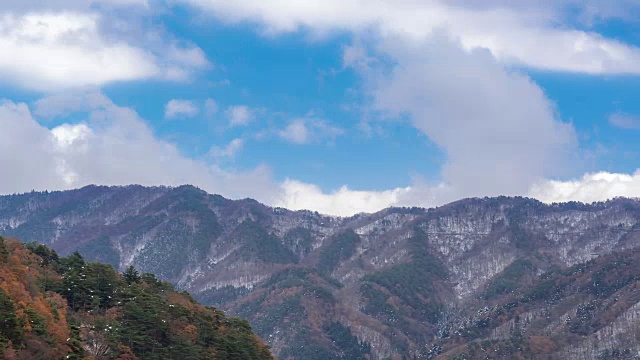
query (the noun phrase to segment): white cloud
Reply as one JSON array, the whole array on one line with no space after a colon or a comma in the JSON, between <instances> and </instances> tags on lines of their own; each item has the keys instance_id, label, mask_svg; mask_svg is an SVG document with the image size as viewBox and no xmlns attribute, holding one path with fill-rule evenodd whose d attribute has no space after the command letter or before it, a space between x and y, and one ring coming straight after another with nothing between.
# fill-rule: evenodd
<instances>
[{"instance_id":1,"label":"white cloud","mask_svg":"<svg viewBox=\"0 0 640 360\"><path fill-rule=\"evenodd\" d=\"M279 132L280 137L290 142L299 144L303 144L308 142L309 135L309 131L306 126L304 119L295 119L283 130Z\"/></svg>"},{"instance_id":2,"label":"white cloud","mask_svg":"<svg viewBox=\"0 0 640 360\"><path fill-rule=\"evenodd\" d=\"M341 216L348 216L356 213L376 211L397 203L403 195L409 192L411 188L401 188L385 191L354 191L345 186L331 193L324 193L321 189L314 185L288 179L281 185L282 191L281 197L276 201L274 205L296 210L305 209L311 209L322 213Z\"/></svg>"},{"instance_id":3,"label":"white cloud","mask_svg":"<svg viewBox=\"0 0 640 360\"><path fill-rule=\"evenodd\" d=\"M304 118L296 118L289 123L284 129L278 132L278 135L285 140L297 144L305 144L326 139L333 140L338 136L344 134L344 130L340 128L327 124L324 120Z\"/></svg>"},{"instance_id":4,"label":"white cloud","mask_svg":"<svg viewBox=\"0 0 640 360\"><path fill-rule=\"evenodd\" d=\"M93 131L84 123L83 123L73 125L69 124L63 124L55 128L51 129L51 133L56 143L59 148L67 148L71 146L75 143L79 141L85 141L92 135Z\"/></svg>"},{"instance_id":5,"label":"white cloud","mask_svg":"<svg viewBox=\"0 0 640 360\"><path fill-rule=\"evenodd\" d=\"M247 106L243 105L237 106L231 106L226 110L226 114L230 121L229 126L233 127L238 126L245 126L249 124L254 118L254 114L252 110Z\"/></svg>"},{"instance_id":6,"label":"white cloud","mask_svg":"<svg viewBox=\"0 0 640 360\"><path fill-rule=\"evenodd\" d=\"M3 170L0 186L2 193L13 193L29 191L33 189L62 188L64 183L60 178L56 168L56 163L51 155L51 149L55 148L56 144L49 131L34 121L26 104L18 104L4 100L0 100L0 166Z\"/></svg>"},{"instance_id":7,"label":"white cloud","mask_svg":"<svg viewBox=\"0 0 640 360\"><path fill-rule=\"evenodd\" d=\"M68 185L76 183L80 180L80 176L69 163L65 156L73 152L86 153L88 149L88 145L87 141L92 137L93 131L85 124L78 124L74 125L68 124L63 124L51 130L51 134L57 146L52 150L59 155L55 157L57 174L64 184Z\"/></svg>"},{"instance_id":8,"label":"white cloud","mask_svg":"<svg viewBox=\"0 0 640 360\"><path fill-rule=\"evenodd\" d=\"M15 12L31 12L35 10L42 11L56 11L65 10L88 11L97 6L114 8L125 7L129 8L136 7L147 9L149 6L149 0L48 0L44 2L41 0L5 0L2 5L3 10Z\"/></svg>"},{"instance_id":9,"label":"white cloud","mask_svg":"<svg viewBox=\"0 0 640 360\"><path fill-rule=\"evenodd\" d=\"M347 216L362 212L374 212L392 206L417 206L430 207L442 205L451 201L459 199L451 188L443 184L428 185L416 182L410 186L380 191L358 191L349 189L345 186L333 192L324 192L317 186L293 180L286 180L281 186L282 191L280 196L275 200L274 205L293 209L309 209L332 215ZM520 195L532 197L546 203L574 201L589 203L599 201L604 201L618 197L640 197L640 169L633 174L611 173L604 172L585 174L582 178L569 181L542 180Z\"/></svg>"},{"instance_id":10,"label":"white cloud","mask_svg":"<svg viewBox=\"0 0 640 360\"><path fill-rule=\"evenodd\" d=\"M4 83L9 83L25 89L40 91L49 91L90 86L100 86L110 83L116 82L151 79L182 80L188 79L193 71L207 67L208 63L202 51L195 46L157 41L153 44L146 44L141 39L139 44L129 42L130 37L126 36L119 37L104 33L101 24L103 19L99 13L62 11L41 13L29 12L20 15L0 11L0 77Z\"/></svg>"},{"instance_id":11,"label":"white cloud","mask_svg":"<svg viewBox=\"0 0 640 360\"><path fill-rule=\"evenodd\" d=\"M290 179L281 184L275 183L265 165L248 172L236 172L180 154L174 144L157 138L146 123L133 110L116 106L100 92L86 89L114 82L148 79L183 80L193 77L193 72L211 66L202 50L190 44L166 39L162 31L138 36L122 21L109 22L84 0L55 0L47 2L45 13L31 0L24 7L3 5L0 14L0 80L32 90L51 91L60 88L81 89L35 101L33 115L48 119L72 112L89 112L84 123L64 124L50 130L38 124L26 105L6 101L0 102L0 166L6 175L0 185L1 193L28 191L32 189L69 189L91 183L108 184L180 185L187 182L229 197L253 197L268 204L340 215L375 211L393 205L436 206L461 197L505 194L534 196L548 202L569 200L592 201L617 196L640 196L640 174L593 173L572 181L545 181L559 176L575 148L576 139L572 126L557 119L553 104L530 78L503 66L518 65L548 70L590 73L640 73L640 51L635 47L567 26L554 1L537 2L494 0L415 1L313 0L305 1L277 0L267 3L254 0L184 0L211 10L220 18L228 22L255 21L272 34L307 29L316 34L345 30L360 35L374 53L362 46L345 48L345 64L361 72L374 109L394 115L408 115L414 126L428 136L448 154L440 183L426 184L416 181L409 186L381 191L357 191L345 187L326 193L317 186ZM318 119L295 119L278 135L295 143L308 143L341 135L343 131ZM624 16L624 11L593 0L579 12L590 21L599 17ZM225 111L231 126L245 126L255 119L255 111L246 106L232 106ZM243 149L243 139L235 139L225 146L210 150L214 157L230 157ZM110 6L146 4L143 0L114 0ZM628 127L632 118L611 117L611 124ZM218 104L206 100L204 110L215 114ZM376 35L372 46L365 41L372 32Z\"/></svg>"},{"instance_id":12,"label":"white cloud","mask_svg":"<svg viewBox=\"0 0 640 360\"><path fill-rule=\"evenodd\" d=\"M606 17L614 14L614 8L599 1L584 3L576 1L565 1L557 4L550 1L543 2L543 6L528 5L524 2L495 1L486 3L462 0L456 3L442 0L388 0L380 1L358 0L311 0L307 1L279 0L267 2L256 0L181 0L208 10L222 21L233 22L251 21L264 25L267 32L276 33L309 29L317 33L345 30L360 33L375 29L383 36L401 36L407 38L424 40L439 31L444 30L460 41L468 51L479 48L487 48L500 62L548 70L588 73L640 73L640 49L592 32L573 29L567 25L566 16L577 8L592 18L598 16ZM637 3L629 1L623 9L640 9Z\"/></svg>"},{"instance_id":13,"label":"white cloud","mask_svg":"<svg viewBox=\"0 0 640 360\"><path fill-rule=\"evenodd\" d=\"M132 110L109 103L89 112L86 122L75 124L64 124L50 130L37 122L25 104L8 101L0 101L0 166L3 170L3 180L0 184L0 193L10 193L49 189L69 189L91 184L124 185L136 183L146 185L169 185L192 184L211 192L237 198L252 197L268 203L273 202L278 186L272 182L269 168L261 166L246 172L228 171L207 162L182 155L173 143L156 138L147 124Z\"/></svg>"},{"instance_id":14,"label":"white cloud","mask_svg":"<svg viewBox=\"0 0 640 360\"><path fill-rule=\"evenodd\" d=\"M614 126L619 128L626 129L640 129L640 116L636 116L629 114L618 112L610 115L608 119L609 123Z\"/></svg>"},{"instance_id":15,"label":"white cloud","mask_svg":"<svg viewBox=\"0 0 640 360\"><path fill-rule=\"evenodd\" d=\"M449 186L454 197L505 195L519 195L525 193L532 183L541 178L562 175L570 158L576 149L577 140L573 127L558 120L553 104L530 78L518 72L506 70L487 52L478 50L468 53L444 37L438 37L426 42L409 42L394 38L380 45L378 51L384 56L392 57L395 61L392 66L376 65L362 72L367 82L365 88L372 98L374 108L392 116L407 115L415 127L426 135L446 153L447 161L441 173L442 182Z\"/></svg>"},{"instance_id":16,"label":"white cloud","mask_svg":"<svg viewBox=\"0 0 640 360\"><path fill-rule=\"evenodd\" d=\"M82 111L89 111L85 123L63 124L50 130L38 123L25 104L8 101L0 101L0 166L3 170L3 180L0 184L0 193L14 193L35 190L71 189L90 184L125 185L131 184L158 185L194 184L212 193L219 193L232 198L251 197L268 204L296 209L306 208L334 215L350 215L357 212L374 211L403 201L410 193L411 188L396 189L387 191L355 191L345 187L330 193L324 193L316 186L289 179L281 184L274 183L268 167L260 166L248 172L229 171L204 161L181 155L174 144L156 138L146 122L130 109L117 106L105 97L107 102L100 101L95 109L91 109L91 102L81 98ZM241 139L235 139L216 153L221 156L231 156L241 150L244 144ZM58 107L64 97L57 94L55 103L52 99L45 99L39 104L56 103L55 109L63 110L44 113L58 115L68 111L69 106ZM86 92L88 99L99 98L103 94ZM80 96L67 96L69 100Z\"/></svg>"},{"instance_id":17,"label":"white cloud","mask_svg":"<svg viewBox=\"0 0 640 360\"><path fill-rule=\"evenodd\" d=\"M196 116L199 112L199 108L193 101L177 99L173 99L168 101L165 107L164 115L166 119L187 118Z\"/></svg>"},{"instance_id":18,"label":"white cloud","mask_svg":"<svg viewBox=\"0 0 640 360\"><path fill-rule=\"evenodd\" d=\"M102 93L94 89L82 90L55 94L37 100L34 104L34 113L37 117L52 118L78 112L84 112L111 105L111 101Z\"/></svg>"},{"instance_id":19,"label":"white cloud","mask_svg":"<svg viewBox=\"0 0 640 360\"><path fill-rule=\"evenodd\" d=\"M175 45L170 45L169 48L164 55L163 65L166 70L164 77L166 80L175 81L189 81L192 77L195 70L209 68L210 64L206 58L205 54L200 48L190 45L177 46Z\"/></svg>"},{"instance_id":20,"label":"white cloud","mask_svg":"<svg viewBox=\"0 0 640 360\"><path fill-rule=\"evenodd\" d=\"M228 171L209 163L181 155L174 144L156 138L146 123L131 109L119 107L110 102L100 102L98 108L90 109L86 122L61 125L50 130L36 122L26 104L0 100L0 166L3 170L3 180L0 184L0 193L10 193L49 189L69 189L91 184L125 185L135 183L146 185L170 185L193 184L213 193L219 193L232 198L252 197L271 205L297 209L309 209L328 214L345 216L360 212L372 212L391 206L436 206L457 198L456 191L446 184L426 184L415 181L411 186L381 191L357 191L344 186L333 192L323 192L318 186L290 179L278 184L273 181L268 168L262 166L247 172ZM601 173L585 175L582 179L567 182L540 180L524 193L547 202L574 200L583 201L603 200L617 196L640 196L640 170L632 175ZM242 148L242 142L236 139L223 149L230 154ZM100 93L89 96L95 98Z\"/></svg>"},{"instance_id":21,"label":"white cloud","mask_svg":"<svg viewBox=\"0 0 640 360\"><path fill-rule=\"evenodd\" d=\"M618 197L640 197L640 169L634 173L629 174L601 172L586 174L580 179L569 181L542 181L531 188L529 195L546 203L573 201L587 202L602 201Z\"/></svg>"},{"instance_id":22,"label":"white cloud","mask_svg":"<svg viewBox=\"0 0 640 360\"><path fill-rule=\"evenodd\" d=\"M250 21L262 25L269 35L308 29L312 34L320 35L338 31L350 31L367 46L346 47L343 62L360 72L365 82L365 92L370 96L372 108L394 118L406 116L414 126L442 148L448 157L438 184L415 183L408 187L382 191L357 192L346 188L327 194L313 185L292 181L284 185L286 194L280 202L290 207L320 207L329 212L347 213L355 210L339 200L365 197L368 201L355 201L355 208L373 210L392 205L437 205L466 196L506 195L527 195L534 186L550 183L546 179L574 175L571 161L577 157L577 139L573 126L559 119L554 104L528 76L515 70L520 66L545 70L600 74L640 73L640 48L572 27L568 19L578 13L586 21L625 15L622 7L613 7L599 0L584 2L570 0L533 2L493 0L415 1L314 0L302 2L279 0L268 4L254 0L223 1L219 0L184 0L208 10L221 20L233 23ZM306 143L310 141L311 128L305 119L296 119L278 134L292 143ZM639 8L629 1L623 8Z\"/></svg>"},{"instance_id":23,"label":"white cloud","mask_svg":"<svg viewBox=\"0 0 640 360\"><path fill-rule=\"evenodd\" d=\"M244 142L241 138L237 138L232 140L229 144L224 147L213 146L210 152L210 155L216 158L230 157L234 157L239 151L241 151L244 146Z\"/></svg>"}]
</instances>

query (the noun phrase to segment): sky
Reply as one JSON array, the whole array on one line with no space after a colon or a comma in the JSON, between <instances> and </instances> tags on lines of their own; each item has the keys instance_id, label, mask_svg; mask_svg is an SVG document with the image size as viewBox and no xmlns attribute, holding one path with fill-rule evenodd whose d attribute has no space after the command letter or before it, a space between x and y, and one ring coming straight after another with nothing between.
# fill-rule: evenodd
<instances>
[{"instance_id":1,"label":"sky","mask_svg":"<svg viewBox=\"0 0 640 360\"><path fill-rule=\"evenodd\" d=\"M545 202L605 200L619 196L640 198L640 0L233 0L2 0L0 12L0 194L69 189L89 185L191 185L234 199L251 197L272 206L311 210L338 216L377 211L390 206L437 206L463 198L504 195L533 197Z\"/></svg>"}]
</instances>

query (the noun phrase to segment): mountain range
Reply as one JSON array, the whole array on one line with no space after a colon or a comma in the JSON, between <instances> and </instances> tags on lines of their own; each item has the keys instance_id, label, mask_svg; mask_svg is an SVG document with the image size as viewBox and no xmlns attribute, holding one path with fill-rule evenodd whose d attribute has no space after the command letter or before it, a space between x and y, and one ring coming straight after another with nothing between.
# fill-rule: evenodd
<instances>
[{"instance_id":1,"label":"mountain range","mask_svg":"<svg viewBox=\"0 0 640 360\"><path fill-rule=\"evenodd\" d=\"M109 263L121 271L132 265L141 272L149 272L191 293L199 301L247 319L278 359L526 359L640 359L640 200L623 198L592 204L575 203L545 204L531 198L507 197L466 199L436 208L389 208L375 213L341 217L326 216L313 211L295 211L263 205L251 199L231 200L191 187L144 187L135 185L120 187L89 186L77 190L0 196L0 234L42 243L65 255L77 251L87 260Z\"/></svg>"}]
</instances>

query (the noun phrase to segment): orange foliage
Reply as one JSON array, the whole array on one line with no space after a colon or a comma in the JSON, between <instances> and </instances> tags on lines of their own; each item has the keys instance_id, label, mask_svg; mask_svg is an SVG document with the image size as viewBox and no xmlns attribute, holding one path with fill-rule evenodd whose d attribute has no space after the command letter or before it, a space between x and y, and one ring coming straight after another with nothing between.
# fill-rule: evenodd
<instances>
[{"instance_id":1,"label":"orange foliage","mask_svg":"<svg viewBox=\"0 0 640 360\"><path fill-rule=\"evenodd\" d=\"M191 312L193 313L196 309L196 305L191 302L186 298L178 293L169 293L166 297L167 301L171 304L179 305L187 309Z\"/></svg>"},{"instance_id":2,"label":"orange foliage","mask_svg":"<svg viewBox=\"0 0 640 360\"><path fill-rule=\"evenodd\" d=\"M55 343L55 354L66 353L66 343L69 333L66 322L66 301L60 295L53 293L43 294L40 290L38 282L42 277L40 266L41 260L38 256L33 254L18 242L10 239L6 244L9 254L6 263L0 264L0 287L15 303L17 317L26 319L24 329L26 334L30 334L33 330L25 310L30 309L44 319L47 333ZM57 317L53 313L52 306L56 309Z\"/></svg>"},{"instance_id":3,"label":"orange foliage","mask_svg":"<svg viewBox=\"0 0 640 360\"><path fill-rule=\"evenodd\" d=\"M122 354L115 360L139 360L139 359L133 352L129 347L122 345L120 346L119 347L119 352Z\"/></svg>"},{"instance_id":4,"label":"orange foliage","mask_svg":"<svg viewBox=\"0 0 640 360\"><path fill-rule=\"evenodd\" d=\"M122 313L121 309L117 307L115 307L107 309L105 315L106 319L113 320L121 316L123 314Z\"/></svg>"},{"instance_id":5,"label":"orange foliage","mask_svg":"<svg viewBox=\"0 0 640 360\"><path fill-rule=\"evenodd\" d=\"M0 353L0 358L4 359L5 360L17 360L17 356L16 352L13 347L13 344L10 340L7 345L7 348L3 351L5 352Z\"/></svg>"},{"instance_id":6,"label":"orange foliage","mask_svg":"<svg viewBox=\"0 0 640 360\"><path fill-rule=\"evenodd\" d=\"M198 330L196 326L192 324L187 324L180 332L180 334L184 336L188 339L194 344L196 340L198 335Z\"/></svg>"}]
</instances>

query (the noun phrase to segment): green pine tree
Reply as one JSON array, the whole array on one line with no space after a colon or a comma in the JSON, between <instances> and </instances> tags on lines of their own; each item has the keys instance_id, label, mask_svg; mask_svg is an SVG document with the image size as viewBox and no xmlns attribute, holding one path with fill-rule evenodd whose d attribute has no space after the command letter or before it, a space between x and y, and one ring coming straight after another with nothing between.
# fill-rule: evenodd
<instances>
[{"instance_id":1,"label":"green pine tree","mask_svg":"<svg viewBox=\"0 0 640 360\"><path fill-rule=\"evenodd\" d=\"M124 271L123 276L129 285L130 284L135 283L139 283L141 279L139 272L137 271L133 265L131 265Z\"/></svg>"},{"instance_id":2,"label":"green pine tree","mask_svg":"<svg viewBox=\"0 0 640 360\"><path fill-rule=\"evenodd\" d=\"M18 321L14 304L10 297L0 288L0 347L10 341L11 341L15 344L21 341L22 335L21 327Z\"/></svg>"},{"instance_id":3,"label":"green pine tree","mask_svg":"<svg viewBox=\"0 0 640 360\"><path fill-rule=\"evenodd\" d=\"M9 253L8 249L6 247L5 240L4 238L0 236L0 261L4 262L7 261L7 260Z\"/></svg>"}]
</instances>

